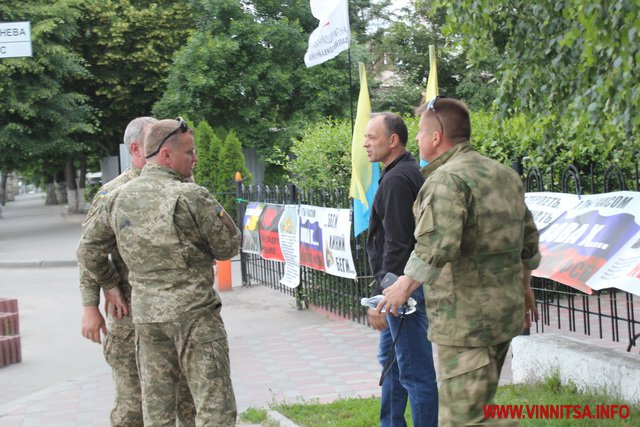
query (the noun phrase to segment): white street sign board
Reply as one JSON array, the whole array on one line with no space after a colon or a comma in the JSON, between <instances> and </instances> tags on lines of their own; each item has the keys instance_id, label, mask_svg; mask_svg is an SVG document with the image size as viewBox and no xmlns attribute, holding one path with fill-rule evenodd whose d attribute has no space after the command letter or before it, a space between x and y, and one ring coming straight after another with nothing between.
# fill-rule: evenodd
<instances>
[{"instance_id":1,"label":"white street sign board","mask_svg":"<svg viewBox=\"0 0 640 427\"><path fill-rule=\"evenodd\" d=\"M22 22L0 22L0 58L21 57L28 57L32 56L31 36L30 21L24 21Z\"/></svg>"}]
</instances>

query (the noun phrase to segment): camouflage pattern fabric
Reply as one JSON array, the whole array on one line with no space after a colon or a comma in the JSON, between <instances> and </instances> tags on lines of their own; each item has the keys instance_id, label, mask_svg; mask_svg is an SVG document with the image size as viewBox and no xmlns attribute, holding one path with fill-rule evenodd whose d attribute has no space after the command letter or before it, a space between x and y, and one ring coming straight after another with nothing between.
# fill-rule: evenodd
<instances>
[{"instance_id":1,"label":"camouflage pattern fabric","mask_svg":"<svg viewBox=\"0 0 640 427\"><path fill-rule=\"evenodd\" d=\"M117 177L100 188L93 199L86 218L82 223L83 230L85 229L96 220L96 216L101 206L110 192L132 180L140 175L141 170L131 164L131 167ZM80 278L80 287L82 298L83 306L95 306L99 305L100 297L100 286L96 281L92 279L88 271L81 265L79 266ZM120 279L117 284L112 282L111 286L118 285L128 302L131 292L131 287L127 279L128 275L128 270L124 262L115 248L109 254Z\"/></svg>"},{"instance_id":2,"label":"camouflage pattern fabric","mask_svg":"<svg viewBox=\"0 0 640 427\"><path fill-rule=\"evenodd\" d=\"M439 386L439 415L438 426L443 427L488 425L515 426L519 425L517 421L505 419L485 419L483 405L491 403L496 393L500 373L510 344L510 340L493 346L481 347L460 347L441 345L437 345L439 362L437 371Z\"/></svg>"},{"instance_id":3,"label":"camouflage pattern fabric","mask_svg":"<svg viewBox=\"0 0 640 427\"><path fill-rule=\"evenodd\" d=\"M130 316L122 319L110 319L108 332L104 340L103 349L105 359L112 370L112 376L114 387L114 406L111 412L111 426L143 426L141 391L136 362L135 350L134 331Z\"/></svg>"},{"instance_id":4,"label":"camouflage pattern fabric","mask_svg":"<svg viewBox=\"0 0 640 427\"><path fill-rule=\"evenodd\" d=\"M507 341L521 332L524 318L524 300L522 280L523 269L535 269L539 263L538 233L530 213L525 204L523 186L519 176L506 166L478 154L466 141L456 145L422 170L427 178L414 204L416 246L405 269L405 274L423 283L430 323L428 339L439 344L455 346L488 346Z\"/></svg>"},{"instance_id":5,"label":"camouflage pattern fabric","mask_svg":"<svg viewBox=\"0 0 640 427\"><path fill-rule=\"evenodd\" d=\"M143 396L159 375L149 376L148 362L166 357L172 381L164 383L163 399L143 398L143 411L146 425L163 425L175 417L155 419L155 414L176 413L175 391L180 369L186 378L198 411L196 425L227 425L225 420L222 424L210 424L217 419L227 420L210 414L210 407L220 408L219 401L224 400L228 418L235 418L235 404L230 379L205 380L212 370L209 364L228 364L228 349L226 345L226 333L220 317L211 314L221 306L219 297L213 290L212 262L216 259L227 259L238 253L241 233L228 215L205 188L184 181L175 171L161 165L147 164L139 178L111 192L81 236L77 252L80 264L90 272L92 278L102 286L110 286L117 278L115 267L94 254L113 250L117 243L118 250L129 269L129 280L132 286L132 305L133 321L138 333L139 325L152 323L154 328L165 328L183 326L195 319L206 319L211 328L206 333L207 346L199 346L186 327L180 329L185 335L167 335L174 341L173 354L168 346L159 347L155 357L148 356L138 360ZM193 365L178 364L176 349L179 341L190 350L184 362L197 361L197 355L209 348L204 362ZM150 346L141 344L137 356L148 355ZM222 390L225 396L213 398L216 389Z\"/></svg>"},{"instance_id":6,"label":"camouflage pattern fabric","mask_svg":"<svg viewBox=\"0 0 640 427\"><path fill-rule=\"evenodd\" d=\"M114 386L114 406L110 415L111 427L123 426L132 427L143 426L142 402L140 382L136 360L135 349L134 328L131 317L127 316L121 319L109 317L108 322L108 332L103 342L103 352L105 359L112 370L112 378ZM140 175L141 170L133 165L126 171L100 188L93 200L86 219L83 223L83 230L94 223L100 207L110 192L125 184ZM182 378L177 396L178 406L177 418L179 427L189 427L195 425L195 407L186 381ZM80 286L83 305L98 305L100 300L100 285L92 278L87 269L80 265ZM109 255L119 278L118 285L129 306L131 299L131 286L128 280L128 269L117 250L113 249Z\"/></svg>"},{"instance_id":7,"label":"camouflage pattern fabric","mask_svg":"<svg viewBox=\"0 0 640 427\"><path fill-rule=\"evenodd\" d=\"M209 316L198 315L175 322L136 324L137 349L141 376L145 425L155 427L175 425L170 422L175 406L175 397L169 392L178 379L182 368L192 390L197 409L196 422L197 426L235 426L237 412L234 394L231 381L227 339L223 333L224 327L219 314L219 309L215 309Z\"/></svg>"},{"instance_id":8,"label":"camouflage pattern fabric","mask_svg":"<svg viewBox=\"0 0 640 427\"><path fill-rule=\"evenodd\" d=\"M108 331L104 341L103 348L105 359L112 370L112 378L114 386L114 407L111 412L110 418L112 427L120 426L129 427L143 426L142 398L140 381L136 359L135 332L131 317L127 316L121 319L109 318ZM178 427L194 427L196 411L192 396L184 376L180 374L176 397Z\"/></svg>"}]
</instances>

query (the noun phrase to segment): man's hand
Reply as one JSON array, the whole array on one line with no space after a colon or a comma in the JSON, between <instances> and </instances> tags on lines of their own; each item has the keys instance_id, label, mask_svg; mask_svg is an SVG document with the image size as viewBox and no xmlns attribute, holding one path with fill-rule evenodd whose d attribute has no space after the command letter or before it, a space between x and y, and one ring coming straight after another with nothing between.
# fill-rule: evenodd
<instances>
[{"instance_id":1,"label":"man's hand","mask_svg":"<svg viewBox=\"0 0 640 427\"><path fill-rule=\"evenodd\" d=\"M382 331L388 328L388 325L386 319L386 314L380 312L373 308L369 308L367 312L368 321L371 326L378 331Z\"/></svg>"},{"instance_id":2,"label":"man's hand","mask_svg":"<svg viewBox=\"0 0 640 427\"><path fill-rule=\"evenodd\" d=\"M86 306L83 308L82 325L82 335L86 338L99 344L101 343L100 331L106 335L107 331L106 324L104 318L100 312L98 306Z\"/></svg>"},{"instance_id":3,"label":"man's hand","mask_svg":"<svg viewBox=\"0 0 640 427\"><path fill-rule=\"evenodd\" d=\"M404 275L399 277L394 284L383 290L384 297L380 302L376 308L377 312L385 311L396 316L400 315L398 309L406 303L413 291L419 287L420 283L415 281L408 276Z\"/></svg>"},{"instance_id":4,"label":"man's hand","mask_svg":"<svg viewBox=\"0 0 640 427\"><path fill-rule=\"evenodd\" d=\"M531 326L531 318L530 313L533 314L534 320L538 322L539 315L537 309L534 293L530 286L531 282L531 270L524 269L523 272L523 282L522 280L524 295L524 301L525 311L524 328L528 330Z\"/></svg>"},{"instance_id":5,"label":"man's hand","mask_svg":"<svg viewBox=\"0 0 640 427\"><path fill-rule=\"evenodd\" d=\"M117 317L118 319L122 319L123 316L129 316L129 309L126 301L119 287L116 286L109 289L104 290L105 302L105 311L113 318Z\"/></svg>"},{"instance_id":6,"label":"man's hand","mask_svg":"<svg viewBox=\"0 0 640 427\"><path fill-rule=\"evenodd\" d=\"M533 319L537 322L539 318L539 314L537 308L534 292L532 289L527 289L524 291L525 307L525 311L524 328L527 329L531 327L531 318L530 314L533 314Z\"/></svg>"}]
</instances>

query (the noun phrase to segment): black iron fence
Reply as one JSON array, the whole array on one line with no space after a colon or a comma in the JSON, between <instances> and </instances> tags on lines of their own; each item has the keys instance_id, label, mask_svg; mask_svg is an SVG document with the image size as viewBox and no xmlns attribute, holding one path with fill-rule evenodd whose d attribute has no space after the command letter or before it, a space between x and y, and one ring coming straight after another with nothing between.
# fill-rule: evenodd
<instances>
[{"instance_id":1,"label":"black iron fence","mask_svg":"<svg viewBox=\"0 0 640 427\"><path fill-rule=\"evenodd\" d=\"M360 305L360 298L369 294L369 283L373 281L367 259L365 247L366 233L362 233L357 238L351 237L351 250L356 269L360 276L355 280L334 276L301 265L300 286L294 289L287 287L279 282L284 273L284 263L263 259L259 255L242 253L241 258L242 263L243 285L259 284L268 286L289 295L295 296L298 308L305 308L310 304L346 318L362 323L366 323L366 309ZM282 204L295 204L337 208L350 208L349 192L340 189L328 190L302 190L293 185L281 187L272 187L255 185L238 187L238 217L240 222L249 201Z\"/></svg>"},{"instance_id":2,"label":"black iron fence","mask_svg":"<svg viewBox=\"0 0 640 427\"><path fill-rule=\"evenodd\" d=\"M610 342L619 343L629 351L640 342L640 307L634 303L634 295L614 288L600 290L588 295L571 287L544 278L533 278L533 285L540 314L540 318L535 327L537 332L565 330L606 340ZM615 164L599 170L592 165L580 168L574 164L560 170L551 167L544 171L537 168L527 169L524 177L526 192L545 191L568 193L580 195L604 193L618 191L638 191L640 183L637 164L623 170Z\"/></svg>"},{"instance_id":3,"label":"black iron fence","mask_svg":"<svg viewBox=\"0 0 640 427\"><path fill-rule=\"evenodd\" d=\"M533 278L533 286L541 317L535 325L535 331L565 330L597 337L626 345L629 352L640 340L640 307L635 306L633 294L614 289L606 289L587 295L575 289L547 279ZM292 289L279 282L284 273L284 264L276 261L266 260L257 255L241 253L243 285L261 284L295 297L299 308L303 308L310 304L349 319L366 324L366 309L360 305L361 297L369 295L369 284L372 280L365 247L366 235L365 231L357 238L351 237L351 248L359 279L353 280L334 276L302 266L299 287ZM573 165L561 170L550 168L543 171L537 168L522 169L520 162L514 162L513 168L522 173L527 192L548 191L582 195L625 190L639 191L638 165L632 170L623 170L615 165L601 171L594 170L593 165L582 169ZM300 204L336 208L352 208L348 192L340 189L327 189L311 191L302 190L291 184L283 187L253 186L243 186L239 184L237 191L237 212L240 225L248 202L260 202L282 204Z\"/></svg>"}]
</instances>

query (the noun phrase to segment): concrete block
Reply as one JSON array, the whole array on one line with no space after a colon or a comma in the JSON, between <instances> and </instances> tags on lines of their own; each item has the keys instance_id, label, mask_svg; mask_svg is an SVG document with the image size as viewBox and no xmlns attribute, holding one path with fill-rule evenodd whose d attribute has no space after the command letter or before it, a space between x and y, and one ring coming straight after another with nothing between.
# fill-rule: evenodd
<instances>
[{"instance_id":1,"label":"concrete block","mask_svg":"<svg viewBox=\"0 0 640 427\"><path fill-rule=\"evenodd\" d=\"M22 359L21 346L21 339L19 335L15 335L17 336L11 336L11 346L13 353L13 363L21 363Z\"/></svg>"},{"instance_id":2,"label":"concrete block","mask_svg":"<svg viewBox=\"0 0 640 427\"><path fill-rule=\"evenodd\" d=\"M19 322L18 313L4 313L0 312L0 336L13 335L19 335Z\"/></svg>"},{"instance_id":3,"label":"concrete block","mask_svg":"<svg viewBox=\"0 0 640 427\"><path fill-rule=\"evenodd\" d=\"M563 336L552 334L521 336L512 339L512 370L514 383L530 383L543 381L554 373L558 374L563 384L574 383L580 391L590 390L595 391L600 390L631 403L640 403L640 358L636 355L602 347Z\"/></svg>"},{"instance_id":4,"label":"concrete block","mask_svg":"<svg viewBox=\"0 0 640 427\"><path fill-rule=\"evenodd\" d=\"M18 308L17 299L1 298L0 299L0 313L16 313L18 312Z\"/></svg>"},{"instance_id":5,"label":"concrete block","mask_svg":"<svg viewBox=\"0 0 640 427\"><path fill-rule=\"evenodd\" d=\"M20 363L22 361L21 348L21 343L20 336L15 335L13 336L0 336L0 367L1 367L16 363Z\"/></svg>"},{"instance_id":6,"label":"concrete block","mask_svg":"<svg viewBox=\"0 0 640 427\"><path fill-rule=\"evenodd\" d=\"M12 363L11 362L11 352L9 346L9 342L8 337L4 337L0 336L0 352L3 363L2 366L7 366Z\"/></svg>"}]
</instances>

